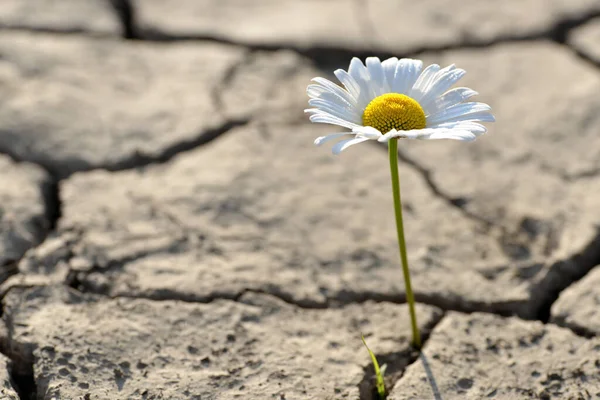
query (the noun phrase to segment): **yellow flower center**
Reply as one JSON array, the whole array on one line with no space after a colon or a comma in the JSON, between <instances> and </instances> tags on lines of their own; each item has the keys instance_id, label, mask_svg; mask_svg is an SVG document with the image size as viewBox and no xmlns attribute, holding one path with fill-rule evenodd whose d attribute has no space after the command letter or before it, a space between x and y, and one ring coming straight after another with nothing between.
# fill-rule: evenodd
<instances>
[{"instance_id":1,"label":"yellow flower center","mask_svg":"<svg viewBox=\"0 0 600 400\"><path fill-rule=\"evenodd\" d=\"M405 95L396 93L389 93L377 97L370 102L365 109L362 118L364 126L370 126L378 130L384 134L393 129L400 130L405 130L422 129L426 127L426 119L424 111L417 101Z\"/></svg>"}]
</instances>

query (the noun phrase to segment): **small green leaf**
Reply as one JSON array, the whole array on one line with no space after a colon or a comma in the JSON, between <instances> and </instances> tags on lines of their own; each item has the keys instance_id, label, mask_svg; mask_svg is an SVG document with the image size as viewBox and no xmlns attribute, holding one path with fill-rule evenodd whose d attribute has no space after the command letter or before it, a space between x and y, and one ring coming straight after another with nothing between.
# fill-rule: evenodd
<instances>
[{"instance_id":1,"label":"small green leaf","mask_svg":"<svg viewBox=\"0 0 600 400\"><path fill-rule=\"evenodd\" d=\"M370 349L366 343L363 335L360 335L364 345L369 353L373 364L376 377L376 385L377 391L381 400L385 400L385 385L383 376L383 372L380 368L378 362L374 353ZM385 370L385 364L383 369Z\"/></svg>"}]
</instances>

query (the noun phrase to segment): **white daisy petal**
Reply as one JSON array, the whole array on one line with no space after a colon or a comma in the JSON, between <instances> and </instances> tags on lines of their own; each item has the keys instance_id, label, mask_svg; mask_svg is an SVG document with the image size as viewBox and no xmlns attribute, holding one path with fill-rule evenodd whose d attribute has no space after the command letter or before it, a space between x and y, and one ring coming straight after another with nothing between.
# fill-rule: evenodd
<instances>
[{"instance_id":1,"label":"white daisy petal","mask_svg":"<svg viewBox=\"0 0 600 400\"><path fill-rule=\"evenodd\" d=\"M399 131L393 129L390 131L378 138L378 142L387 142L391 139L394 138L399 137Z\"/></svg>"},{"instance_id":2,"label":"white daisy petal","mask_svg":"<svg viewBox=\"0 0 600 400\"><path fill-rule=\"evenodd\" d=\"M304 111L313 114L309 118L311 122L319 123L323 123L336 125L348 128L348 129L352 129L358 125L348 121L347 121L329 114L317 109L308 109Z\"/></svg>"},{"instance_id":3,"label":"white daisy petal","mask_svg":"<svg viewBox=\"0 0 600 400\"><path fill-rule=\"evenodd\" d=\"M470 114L462 115L452 118L450 118L439 123L446 122L457 122L461 121L480 122L495 122L495 118L490 111L481 111L483 112L478 112Z\"/></svg>"},{"instance_id":4,"label":"white daisy petal","mask_svg":"<svg viewBox=\"0 0 600 400\"><path fill-rule=\"evenodd\" d=\"M312 80L327 90L342 98L352 105L356 106L356 100L348 91L343 89L336 84L324 78L317 77ZM309 88L313 88L318 85L309 85Z\"/></svg>"},{"instance_id":5,"label":"white daisy petal","mask_svg":"<svg viewBox=\"0 0 600 400\"><path fill-rule=\"evenodd\" d=\"M428 89L433 82L437 74L440 69L440 66L436 64L432 64L427 67L420 75L410 91L409 97L410 97L419 102L422 97L426 94Z\"/></svg>"},{"instance_id":6,"label":"white daisy petal","mask_svg":"<svg viewBox=\"0 0 600 400\"><path fill-rule=\"evenodd\" d=\"M320 77L316 77L310 80L317 83L316 84L320 85L333 92L343 92L343 89L339 86L333 82L325 78ZM312 86L314 85L309 85Z\"/></svg>"},{"instance_id":7,"label":"white daisy petal","mask_svg":"<svg viewBox=\"0 0 600 400\"><path fill-rule=\"evenodd\" d=\"M487 128L483 125L479 123L472 121L460 121L456 122L448 122L435 125L429 128L449 128L456 129L467 130L471 132L477 136L479 136L487 132Z\"/></svg>"},{"instance_id":8,"label":"white daisy petal","mask_svg":"<svg viewBox=\"0 0 600 400\"><path fill-rule=\"evenodd\" d=\"M370 82L370 77L369 73L367 69L360 59L354 57L351 61L348 72L354 79L360 87L361 100L366 101L365 105L378 95L376 89Z\"/></svg>"},{"instance_id":9,"label":"white daisy petal","mask_svg":"<svg viewBox=\"0 0 600 400\"><path fill-rule=\"evenodd\" d=\"M391 132L383 136L379 141L382 142L386 142L393 138L401 138L421 140L449 139L465 141L473 141L478 136L467 130L459 129L437 128L425 128L425 129L402 131L397 131Z\"/></svg>"},{"instance_id":10,"label":"white daisy petal","mask_svg":"<svg viewBox=\"0 0 600 400\"><path fill-rule=\"evenodd\" d=\"M352 112L347 110L338 104L319 99L312 99L309 101L309 105L321 111L335 116L343 119L351 121L353 118Z\"/></svg>"},{"instance_id":11,"label":"white daisy petal","mask_svg":"<svg viewBox=\"0 0 600 400\"><path fill-rule=\"evenodd\" d=\"M343 70L339 69L333 72L338 79L345 86L348 91L354 98L356 102L357 108L362 111L368 104L372 98L369 94L368 86L363 87L363 83L357 82L355 78L347 72Z\"/></svg>"},{"instance_id":12,"label":"white daisy petal","mask_svg":"<svg viewBox=\"0 0 600 400\"><path fill-rule=\"evenodd\" d=\"M431 134L427 137L419 137L418 139L428 140L443 139L447 139L463 141L471 141L475 140L478 136L467 130L453 129L440 129L440 132L435 132Z\"/></svg>"},{"instance_id":13,"label":"white daisy petal","mask_svg":"<svg viewBox=\"0 0 600 400\"><path fill-rule=\"evenodd\" d=\"M457 69L455 65L456 64L452 64L448 66L443 68L440 67L433 77L430 83L430 86L434 84L444 77L447 74Z\"/></svg>"},{"instance_id":14,"label":"white daisy petal","mask_svg":"<svg viewBox=\"0 0 600 400\"><path fill-rule=\"evenodd\" d=\"M391 88L392 92L408 95L413 87L421 72L423 64L420 60L402 58L398 62L395 71L394 80Z\"/></svg>"},{"instance_id":15,"label":"white daisy petal","mask_svg":"<svg viewBox=\"0 0 600 400\"><path fill-rule=\"evenodd\" d=\"M462 87L452 89L440 96L431 100L427 105L421 104L427 116L428 115L432 115L438 112L455 105L461 103L470 98L478 94L477 92L471 89Z\"/></svg>"},{"instance_id":16,"label":"white daisy petal","mask_svg":"<svg viewBox=\"0 0 600 400\"><path fill-rule=\"evenodd\" d=\"M338 133L330 134L323 136L319 137L314 140L314 145L319 146L329 141L345 136L349 135L353 135L353 133L351 132L342 132Z\"/></svg>"},{"instance_id":17,"label":"white daisy petal","mask_svg":"<svg viewBox=\"0 0 600 400\"><path fill-rule=\"evenodd\" d=\"M361 91L360 87L351 75L342 69L334 70L334 74L339 81L343 84L345 88L352 97L357 101L359 99Z\"/></svg>"},{"instance_id":18,"label":"white daisy petal","mask_svg":"<svg viewBox=\"0 0 600 400\"><path fill-rule=\"evenodd\" d=\"M375 90L375 96L379 96L389 92L389 87L388 87L383 67L379 58L375 57L368 57L366 60L366 65L368 72L370 76L370 83Z\"/></svg>"},{"instance_id":19,"label":"white daisy petal","mask_svg":"<svg viewBox=\"0 0 600 400\"><path fill-rule=\"evenodd\" d=\"M362 117L355 112L355 108L351 107L346 107L340 104L320 99L309 99L309 105L329 114L345 120L359 125L362 121Z\"/></svg>"},{"instance_id":20,"label":"white daisy petal","mask_svg":"<svg viewBox=\"0 0 600 400\"><path fill-rule=\"evenodd\" d=\"M349 147L369 140L370 139L364 138L352 138L354 139L349 139L343 140L335 144L332 148L332 153L337 155L338 154L345 150Z\"/></svg>"},{"instance_id":21,"label":"white daisy petal","mask_svg":"<svg viewBox=\"0 0 600 400\"><path fill-rule=\"evenodd\" d=\"M434 131L435 130L427 128L423 129L413 130L402 131L398 131L393 137L405 138L410 139L422 139L425 137L430 137L428 136L435 132Z\"/></svg>"},{"instance_id":22,"label":"white daisy petal","mask_svg":"<svg viewBox=\"0 0 600 400\"><path fill-rule=\"evenodd\" d=\"M394 91L392 89L397 63L398 65L398 60L396 57L392 57L383 61L382 64L383 69L386 80L388 92Z\"/></svg>"},{"instance_id":23,"label":"white daisy petal","mask_svg":"<svg viewBox=\"0 0 600 400\"><path fill-rule=\"evenodd\" d=\"M345 98L338 96L338 94L330 91L327 89L319 85L310 85L307 89L307 93L310 99L318 99L327 101L332 102L344 107L351 109L356 109L355 105L351 103Z\"/></svg>"},{"instance_id":24,"label":"white daisy petal","mask_svg":"<svg viewBox=\"0 0 600 400\"><path fill-rule=\"evenodd\" d=\"M423 109L427 109L430 103L434 102L438 98L460 79L463 77L466 71L457 68L453 68L453 69L446 71L442 74L438 74L438 78L431 86L428 90L426 94L420 99L420 104Z\"/></svg>"},{"instance_id":25,"label":"white daisy petal","mask_svg":"<svg viewBox=\"0 0 600 400\"><path fill-rule=\"evenodd\" d=\"M373 140L375 140L381 137L382 135L380 131L372 127L366 126L367 127L361 126L357 127L355 127L352 131L358 136L367 138Z\"/></svg>"},{"instance_id":26,"label":"white daisy petal","mask_svg":"<svg viewBox=\"0 0 600 400\"><path fill-rule=\"evenodd\" d=\"M324 94L327 93L332 93L328 89L320 85L314 84L312 84L307 87L307 95L311 98L318 98Z\"/></svg>"},{"instance_id":27,"label":"white daisy petal","mask_svg":"<svg viewBox=\"0 0 600 400\"><path fill-rule=\"evenodd\" d=\"M326 92L322 94L317 98L311 98L309 101L309 105L318 104L330 105L334 105L345 110L354 111L356 108L335 94L330 92Z\"/></svg>"},{"instance_id":28,"label":"white daisy petal","mask_svg":"<svg viewBox=\"0 0 600 400\"><path fill-rule=\"evenodd\" d=\"M369 79L369 75L368 71L366 67L360 59L354 56L351 60L348 72L358 83L359 79L368 83Z\"/></svg>"},{"instance_id":29,"label":"white daisy petal","mask_svg":"<svg viewBox=\"0 0 600 400\"><path fill-rule=\"evenodd\" d=\"M463 103L444 109L432 115L427 117L427 125L429 126L445 122L449 122L463 120L474 119L476 118L461 118L463 117L467 117L473 114L490 112L491 108L490 106L484 103L476 102L469 102L467 103Z\"/></svg>"}]
</instances>

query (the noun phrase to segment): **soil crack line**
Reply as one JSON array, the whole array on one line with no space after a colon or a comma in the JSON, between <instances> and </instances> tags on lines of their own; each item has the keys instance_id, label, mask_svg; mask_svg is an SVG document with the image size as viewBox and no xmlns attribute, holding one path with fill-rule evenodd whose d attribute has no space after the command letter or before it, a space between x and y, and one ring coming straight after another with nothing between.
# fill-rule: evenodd
<instances>
[{"instance_id":1,"label":"soil crack line","mask_svg":"<svg viewBox=\"0 0 600 400\"><path fill-rule=\"evenodd\" d=\"M311 60L317 65L329 65L349 60L353 57L365 58L371 56L383 58L398 57L413 57L426 52L439 52L464 49L480 49L506 43L548 40L563 44L585 61L599 67L598 63L582 52L567 43L571 31L600 16L600 8L592 8L574 16L565 17L554 22L551 26L524 34L505 33L486 39L467 37L455 42L418 46L403 51L383 50L373 50L371 46L359 46L354 48L328 45L312 45L304 46L283 42L275 43L245 42L212 33L182 34L174 34L163 32L159 29L140 26L135 5L131 0L109 0L121 26L123 39L156 42L204 41L245 48L251 51L274 51L287 50L292 51ZM91 38L115 38L112 34L91 31L81 28L66 28L36 27L17 24L2 24L0 30L13 31L21 31L44 34L69 35L84 35ZM373 30L373 24L368 15L360 15L366 19L362 29ZM367 7L357 0L353 0L356 11L365 11Z\"/></svg>"},{"instance_id":2,"label":"soil crack line","mask_svg":"<svg viewBox=\"0 0 600 400\"><path fill-rule=\"evenodd\" d=\"M412 348L396 352L375 355L380 365L386 365L385 380L385 386L388 393L402 377L408 367L418 361L421 357L421 353ZM375 375L373 366L370 362L363 370L364 374L359 386L360 400L375 400L380 399L376 390L374 377ZM430 322L421 328L422 342L424 349L432 332L445 316L445 311L437 315L436 314Z\"/></svg>"},{"instance_id":3,"label":"soil crack line","mask_svg":"<svg viewBox=\"0 0 600 400\"><path fill-rule=\"evenodd\" d=\"M540 163L540 167L545 171L551 174L568 183L574 182L579 180L592 179L596 178L600 173L600 167L591 168L582 170L574 173L567 173L560 170L552 166L545 163Z\"/></svg>"},{"instance_id":4,"label":"soil crack line","mask_svg":"<svg viewBox=\"0 0 600 400\"><path fill-rule=\"evenodd\" d=\"M221 125L204 131L201 135L194 139L182 141L174 144L164 149L158 155L148 155L140 153L134 155L128 158L111 165L101 166L93 169L104 169L108 171L119 171L144 167L153 164L161 164L169 162L173 158L181 153L193 150L210 142L218 138L222 135L236 128L245 126L251 122L248 117L243 119L230 119Z\"/></svg>"},{"instance_id":5,"label":"soil crack line","mask_svg":"<svg viewBox=\"0 0 600 400\"><path fill-rule=\"evenodd\" d=\"M285 50L292 51L311 60L317 65L329 65L333 62L349 60L353 57L365 58L371 56L376 56L383 59L393 57L412 57L425 52L439 52L464 49L476 49L489 47L505 43L550 40L558 43L565 44L570 32L594 18L600 16L600 9L594 8L583 12L576 16L567 17L557 20L550 26L530 33L522 34L504 33L490 39L465 38L454 43L446 43L439 45L431 45L419 46L402 51L373 50L372 46L355 48L325 45L312 45L302 46L291 43L281 42L277 43L245 42L212 33L182 34L175 34L164 32L157 28L140 27L135 17L135 8L129 0L111 0L119 5L115 7L120 13L125 38L153 42L204 41L245 48L251 51L276 51ZM353 0L353 7L359 11L364 11L367 6ZM362 26L372 30L373 22L368 20Z\"/></svg>"},{"instance_id":6,"label":"soil crack line","mask_svg":"<svg viewBox=\"0 0 600 400\"><path fill-rule=\"evenodd\" d=\"M17 164L26 163L32 164L44 170L48 176L48 179L42 182L39 188L43 201L44 213L44 217L47 223L46 229L36 244L29 248L28 251L40 245L55 232L60 218L62 214L62 204L60 196L60 183L61 179L56 175L54 171L41 164L26 160L24 160L15 153L0 149L0 153L8 157ZM18 272L17 266L25 254L18 259L12 261L10 265L4 267L6 275L0 275L0 283Z\"/></svg>"},{"instance_id":7,"label":"soil crack line","mask_svg":"<svg viewBox=\"0 0 600 400\"><path fill-rule=\"evenodd\" d=\"M33 349L31 345L17 343L13 340L14 330L11 318L4 317L6 325L6 337L0 337L0 352L10 360L9 369L9 373L11 384L19 397L20 400L33 400L37 399L37 385L35 381L33 366L34 362L33 355Z\"/></svg>"},{"instance_id":8,"label":"soil crack line","mask_svg":"<svg viewBox=\"0 0 600 400\"><path fill-rule=\"evenodd\" d=\"M422 178L433 194L437 197L443 200L452 207L457 209L465 216L469 219L483 225L488 230L494 227L500 228L501 234L505 232L505 228L490 220L469 211L463 206L466 204L467 200L461 197L452 197L442 191L432 177L432 172L420 164L400 149L398 153L399 160L414 169Z\"/></svg>"},{"instance_id":9,"label":"soil crack line","mask_svg":"<svg viewBox=\"0 0 600 400\"><path fill-rule=\"evenodd\" d=\"M600 227L596 227L596 236L579 252L564 260L560 260L553 263L550 268L544 279L531 289L532 298L538 299L538 310L537 319L545 323L549 322L551 315L551 310L552 306L559 297L562 291L566 289L586 276L592 269L600 264ZM561 321L557 321L558 325L566 327L570 329L575 333L581 336L589 336L590 332L585 329L580 327L574 329L566 324L562 325Z\"/></svg>"},{"instance_id":10,"label":"soil crack line","mask_svg":"<svg viewBox=\"0 0 600 400\"><path fill-rule=\"evenodd\" d=\"M15 24L5 23L0 25L0 32L23 32L35 34L47 34L61 36L82 36L91 39L102 39L102 40L119 38L109 33L91 31L81 28L64 28L44 27L40 26L38 27Z\"/></svg>"},{"instance_id":11,"label":"soil crack line","mask_svg":"<svg viewBox=\"0 0 600 400\"><path fill-rule=\"evenodd\" d=\"M135 11L133 6L129 0L110 0L113 7L121 24L123 33L123 38L128 39L132 39L136 37L135 28Z\"/></svg>"},{"instance_id":12,"label":"soil crack line","mask_svg":"<svg viewBox=\"0 0 600 400\"><path fill-rule=\"evenodd\" d=\"M11 363L9 366L9 374L12 386L21 400L33 400L37 399L37 387L34 376L33 365L33 361L29 362L23 362L19 365L17 359L11 359Z\"/></svg>"},{"instance_id":13,"label":"soil crack line","mask_svg":"<svg viewBox=\"0 0 600 400\"><path fill-rule=\"evenodd\" d=\"M212 92L212 98L213 102L218 110L226 110L226 108L223 99L222 100L223 93L229 86L233 80L240 69L251 62L254 56L255 52L251 51L246 51L240 60L230 66L223 74L221 81L215 87Z\"/></svg>"},{"instance_id":14,"label":"soil crack line","mask_svg":"<svg viewBox=\"0 0 600 400\"><path fill-rule=\"evenodd\" d=\"M83 164L75 170L61 174L53 163L39 160L26 160L6 148L0 148L0 154L4 154L8 156L16 162L28 162L36 165L44 169L53 179L51 186L51 191L58 193L58 186L61 181L68 178L73 174L79 172L84 172L96 170L103 170L114 172L144 167L155 164L163 164L168 162L176 156L182 153L190 151L202 146L218 138L222 135L236 128L248 125L251 121L251 118L243 118L229 119L222 124L214 127L203 130L197 137L187 140L183 140L173 144L163 149L157 154L147 154L139 152L110 164L103 164L97 165L87 164ZM57 220L60 215L60 210L57 211L55 206L49 206L49 211ZM49 193L50 198L56 201L59 197L58 194L53 194ZM56 221L52 223L56 226Z\"/></svg>"}]
</instances>

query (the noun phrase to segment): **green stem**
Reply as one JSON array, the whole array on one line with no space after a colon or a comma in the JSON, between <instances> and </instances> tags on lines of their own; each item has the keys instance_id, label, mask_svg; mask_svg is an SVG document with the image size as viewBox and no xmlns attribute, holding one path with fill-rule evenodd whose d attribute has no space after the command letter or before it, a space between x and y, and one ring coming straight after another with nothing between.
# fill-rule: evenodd
<instances>
[{"instance_id":1,"label":"green stem","mask_svg":"<svg viewBox=\"0 0 600 400\"><path fill-rule=\"evenodd\" d=\"M406 291L406 297L409 308L411 321L413 338L412 342L415 347L421 349L421 341L417 323L415 308L415 302L411 284L404 233L399 179L398 166L398 139L393 139L388 142L389 156L394 204L398 240Z\"/></svg>"}]
</instances>

